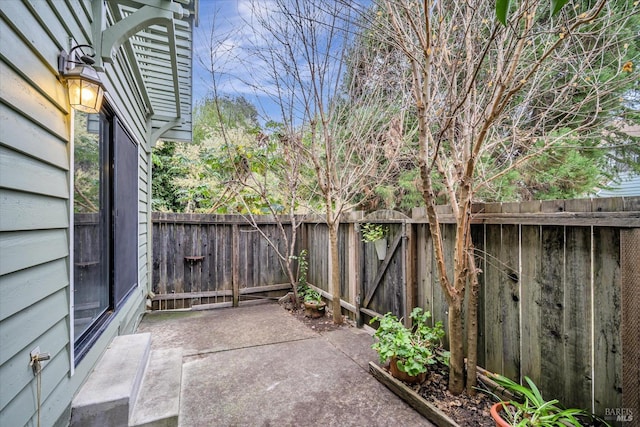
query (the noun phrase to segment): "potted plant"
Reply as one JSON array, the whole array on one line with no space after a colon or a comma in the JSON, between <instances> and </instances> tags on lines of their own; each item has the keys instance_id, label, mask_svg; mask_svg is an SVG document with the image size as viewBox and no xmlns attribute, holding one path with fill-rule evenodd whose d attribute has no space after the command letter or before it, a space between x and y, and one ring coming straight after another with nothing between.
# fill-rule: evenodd
<instances>
[{"instance_id":1,"label":"potted plant","mask_svg":"<svg viewBox=\"0 0 640 427\"><path fill-rule=\"evenodd\" d=\"M424 312L421 308L415 307L410 315L414 325L410 328L406 328L403 324L395 315L388 313L381 317L374 317L369 323L379 322L379 326L374 335L377 340L371 347L378 352L381 365L389 359L391 375L406 382L411 383L421 382L425 379L428 365L435 363L438 358L447 364L447 353L437 351L441 345L441 341L444 336L443 323L439 321L432 327L428 326L427 321L431 316L429 312Z\"/></svg>"},{"instance_id":2,"label":"potted plant","mask_svg":"<svg viewBox=\"0 0 640 427\"><path fill-rule=\"evenodd\" d=\"M323 317L325 314L326 303L322 300L321 296L318 292L308 287L304 294L304 298L305 316L307 317L316 318Z\"/></svg>"},{"instance_id":3,"label":"potted plant","mask_svg":"<svg viewBox=\"0 0 640 427\"><path fill-rule=\"evenodd\" d=\"M296 289L299 302L304 302L304 298L306 293L311 289L308 285L307 280L308 263L307 258L308 253L306 249L303 249L298 256L292 256L293 259L297 260L298 264L298 269L297 273L298 279Z\"/></svg>"},{"instance_id":4,"label":"potted plant","mask_svg":"<svg viewBox=\"0 0 640 427\"><path fill-rule=\"evenodd\" d=\"M565 409L560 406L558 400L545 401L536 385L529 377L524 376L528 386L521 385L499 374L493 374L488 377L512 395L520 398L507 401L500 401L492 406L490 412L498 427L519 426L574 426L578 427L583 425L583 418L592 418L588 412L578 409Z\"/></svg>"},{"instance_id":5,"label":"potted plant","mask_svg":"<svg viewBox=\"0 0 640 427\"><path fill-rule=\"evenodd\" d=\"M384 260L386 256L387 242L386 238L387 228L380 224L366 223L362 225L362 241L366 243L373 242L377 254L380 261Z\"/></svg>"}]
</instances>

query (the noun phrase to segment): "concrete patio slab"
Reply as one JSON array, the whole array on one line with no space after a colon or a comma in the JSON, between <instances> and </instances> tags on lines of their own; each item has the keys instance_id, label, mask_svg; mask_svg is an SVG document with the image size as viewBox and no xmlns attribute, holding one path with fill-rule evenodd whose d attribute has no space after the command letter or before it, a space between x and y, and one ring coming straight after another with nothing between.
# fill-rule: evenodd
<instances>
[{"instance_id":1,"label":"concrete patio slab","mask_svg":"<svg viewBox=\"0 0 640 427\"><path fill-rule=\"evenodd\" d=\"M182 347L185 355L213 352L311 338L317 334L286 313L281 307L275 304L261 304L252 306L246 306L234 309L230 308L215 309L206 311L176 311L154 312L146 314L138 329L138 333L152 332L152 349Z\"/></svg>"},{"instance_id":2,"label":"concrete patio slab","mask_svg":"<svg viewBox=\"0 0 640 427\"><path fill-rule=\"evenodd\" d=\"M378 356L369 348L373 340L365 331L347 326L320 334L307 327L278 305L268 304L248 307L197 312L155 313L146 316L139 327L139 332L151 332L153 348L184 347L183 381L180 408L180 426L410 426L432 426L429 422L393 394L369 374L367 363Z\"/></svg>"}]
</instances>

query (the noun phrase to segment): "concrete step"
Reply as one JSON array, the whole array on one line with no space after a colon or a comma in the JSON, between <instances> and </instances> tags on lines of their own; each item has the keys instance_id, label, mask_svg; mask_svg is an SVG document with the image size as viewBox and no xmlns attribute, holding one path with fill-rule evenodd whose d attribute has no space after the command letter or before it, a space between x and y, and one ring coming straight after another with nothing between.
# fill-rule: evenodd
<instances>
[{"instance_id":1,"label":"concrete step","mask_svg":"<svg viewBox=\"0 0 640 427\"><path fill-rule=\"evenodd\" d=\"M147 333L117 336L111 343L83 386L74 398L72 404L71 427L86 427L127 426L138 391L148 362L151 345L151 335Z\"/></svg>"},{"instance_id":2,"label":"concrete step","mask_svg":"<svg viewBox=\"0 0 640 427\"><path fill-rule=\"evenodd\" d=\"M149 361L129 423L129 427L177 427L180 404L180 397L182 374L182 364L183 350L179 349L173 349L153 350L150 355Z\"/></svg>"}]
</instances>

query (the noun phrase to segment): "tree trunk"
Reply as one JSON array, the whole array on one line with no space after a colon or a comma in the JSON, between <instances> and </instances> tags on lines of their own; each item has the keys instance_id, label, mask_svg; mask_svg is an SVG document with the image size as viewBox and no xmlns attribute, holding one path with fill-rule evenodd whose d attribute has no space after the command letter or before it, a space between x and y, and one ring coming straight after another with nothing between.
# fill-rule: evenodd
<instances>
[{"instance_id":1,"label":"tree trunk","mask_svg":"<svg viewBox=\"0 0 640 427\"><path fill-rule=\"evenodd\" d=\"M336 222L329 224L330 252L331 265L330 278L330 291L332 295L332 304L333 320L335 324L341 324L343 320L341 312L340 299L340 270L339 259L338 236L339 223L337 220Z\"/></svg>"},{"instance_id":2,"label":"tree trunk","mask_svg":"<svg viewBox=\"0 0 640 427\"><path fill-rule=\"evenodd\" d=\"M478 329L478 296L479 292L478 271L475 262L475 258L473 254L473 245L469 253L469 260L470 272L469 276L470 284L468 304L466 313L467 317L467 379L466 390L469 395L475 395L476 391L477 377L477 351Z\"/></svg>"},{"instance_id":3,"label":"tree trunk","mask_svg":"<svg viewBox=\"0 0 640 427\"><path fill-rule=\"evenodd\" d=\"M453 302L449 305L448 320L450 351L450 365L449 390L452 394L457 395L461 393L464 389L464 361L463 338L462 309L462 300L459 296L455 296Z\"/></svg>"},{"instance_id":4,"label":"tree trunk","mask_svg":"<svg viewBox=\"0 0 640 427\"><path fill-rule=\"evenodd\" d=\"M291 260L290 258L286 264L286 270L289 281L292 286L293 300L292 302L294 310L298 308L298 299L297 284L295 274L293 273Z\"/></svg>"}]
</instances>

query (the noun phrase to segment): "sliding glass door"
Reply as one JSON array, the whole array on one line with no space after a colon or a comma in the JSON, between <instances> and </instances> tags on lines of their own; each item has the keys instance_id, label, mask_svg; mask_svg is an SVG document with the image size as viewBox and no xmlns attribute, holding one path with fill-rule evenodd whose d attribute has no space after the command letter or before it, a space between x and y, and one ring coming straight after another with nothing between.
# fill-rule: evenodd
<instances>
[{"instance_id":1,"label":"sliding glass door","mask_svg":"<svg viewBox=\"0 0 640 427\"><path fill-rule=\"evenodd\" d=\"M107 111L96 116L75 111L74 132L74 197L73 234L74 270L73 293L74 331L76 362L80 360L113 316L125 302L133 289L137 287L138 263L138 147L117 117Z\"/></svg>"}]
</instances>

